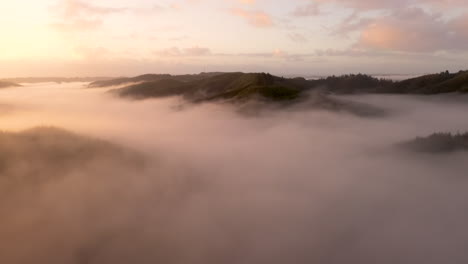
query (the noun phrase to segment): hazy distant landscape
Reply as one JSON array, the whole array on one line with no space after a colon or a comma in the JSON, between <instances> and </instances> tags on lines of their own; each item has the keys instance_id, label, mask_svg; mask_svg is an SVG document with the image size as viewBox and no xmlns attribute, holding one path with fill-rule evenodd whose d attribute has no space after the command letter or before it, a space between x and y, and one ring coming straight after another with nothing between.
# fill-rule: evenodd
<instances>
[{"instance_id":1,"label":"hazy distant landscape","mask_svg":"<svg viewBox=\"0 0 468 264\"><path fill-rule=\"evenodd\" d=\"M468 260L464 252L468 234L465 224L468 219L466 202L468 143L466 134L468 123L463 121L468 109L465 72L435 74L399 82L377 79L363 75L350 75L311 80L300 78L289 79L262 73L219 73L195 75L146 75L136 78L64 83L23 83L0 90L0 103L4 108L0 124L4 131L0 136L0 226L1 240L0 259L2 263L339 263L459 263Z\"/></svg>"},{"instance_id":2,"label":"hazy distant landscape","mask_svg":"<svg viewBox=\"0 0 468 264\"><path fill-rule=\"evenodd\" d=\"M468 0L62 0L17 0L0 2L0 236L0 264L468 264Z\"/></svg>"}]
</instances>

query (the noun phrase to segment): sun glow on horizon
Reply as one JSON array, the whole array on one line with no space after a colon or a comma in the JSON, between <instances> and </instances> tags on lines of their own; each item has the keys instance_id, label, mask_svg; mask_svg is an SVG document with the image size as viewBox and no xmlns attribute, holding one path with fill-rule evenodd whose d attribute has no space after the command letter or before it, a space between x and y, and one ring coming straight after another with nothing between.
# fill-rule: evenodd
<instances>
[{"instance_id":1,"label":"sun glow on horizon","mask_svg":"<svg viewBox=\"0 0 468 264\"><path fill-rule=\"evenodd\" d=\"M463 68L468 55L468 36L464 27L468 18L468 1L454 1L441 3L431 0L400 0L396 3L383 0L326 1L284 0L277 1L263 0L256 1L172 0L155 1L105 0L18 0L1 3L0 30L3 39L0 43L0 77L34 75L42 71L38 68L41 61L49 65L57 65L50 69L53 75L66 75L85 74L94 72L98 75L109 74L104 68L115 66L115 75L151 72L198 72L206 70L265 71L282 73L324 74L354 72L424 72ZM408 58L413 58L411 64L402 69L400 64L408 62ZM381 59L388 61L386 65L380 64Z\"/></svg>"}]
</instances>

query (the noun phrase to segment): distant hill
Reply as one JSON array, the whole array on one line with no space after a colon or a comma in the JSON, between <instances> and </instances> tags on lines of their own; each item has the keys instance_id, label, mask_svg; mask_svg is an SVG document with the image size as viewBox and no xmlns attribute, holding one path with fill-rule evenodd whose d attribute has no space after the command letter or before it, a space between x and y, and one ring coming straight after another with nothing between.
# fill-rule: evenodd
<instances>
[{"instance_id":1,"label":"distant hill","mask_svg":"<svg viewBox=\"0 0 468 264\"><path fill-rule=\"evenodd\" d=\"M102 80L108 80L113 78L105 77L68 77L70 78L64 77L24 77L22 78L9 78L1 80L0 81L3 81L19 83L36 83L53 82L60 83L79 82L92 82Z\"/></svg>"},{"instance_id":2,"label":"distant hill","mask_svg":"<svg viewBox=\"0 0 468 264\"><path fill-rule=\"evenodd\" d=\"M368 75L362 74L335 76L314 80L307 80L303 78L284 78L265 73L243 73L239 72L229 73L203 73L195 75L182 75L150 74L129 78L122 78L91 83L89 87L105 87L117 85L129 85L111 91L119 96L136 99L173 96L181 96L192 102L219 100L241 101L254 98L272 101L292 101L307 97L311 91L319 90L326 93L339 94L379 93L396 94L435 94L457 92L463 93L468 92L468 71L461 71L457 73L450 73L446 72L422 76L401 81L395 81L384 79L378 79Z\"/></svg>"},{"instance_id":3,"label":"distant hill","mask_svg":"<svg viewBox=\"0 0 468 264\"><path fill-rule=\"evenodd\" d=\"M69 173L79 173L76 175L111 175L119 169L113 169L116 164L121 164L120 170L125 169L138 171L144 163L144 157L132 151L108 142L77 135L60 129L41 127L17 133L9 132L0 132L0 198L7 192L12 191L18 188L23 188L63 178Z\"/></svg>"},{"instance_id":4,"label":"distant hill","mask_svg":"<svg viewBox=\"0 0 468 264\"><path fill-rule=\"evenodd\" d=\"M330 92L338 94L370 93L383 92L391 89L395 85L395 81L384 79L378 79L374 77L368 75L362 74L350 74L352 75L333 76L325 78L310 81L314 87L320 87Z\"/></svg>"},{"instance_id":5,"label":"distant hill","mask_svg":"<svg viewBox=\"0 0 468 264\"><path fill-rule=\"evenodd\" d=\"M383 110L367 105L330 97L322 90L313 88L319 87L312 81L308 81L303 78L286 78L274 76L266 73L226 73L199 80L185 82L172 79L164 79L156 81L140 83L117 89L112 90L110 92L122 97L134 99L156 98L172 96L180 96L189 102L196 103L211 101L221 101L244 104L240 110L245 113L253 114L262 109L268 108L268 103L273 102L282 106L294 106L319 109L333 111L343 111L362 116L380 116L385 113Z\"/></svg>"},{"instance_id":6,"label":"distant hill","mask_svg":"<svg viewBox=\"0 0 468 264\"><path fill-rule=\"evenodd\" d=\"M378 79L364 74L336 76L329 77L312 81L315 87L322 87L330 92L338 94L375 93L398 94L424 94L429 95L434 94L451 93L455 92L462 93L468 93L468 71L461 71L457 73L450 73L447 71L442 73L425 75L400 81L395 81L383 79Z\"/></svg>"},{"instance_id":7,"label":"distant hill","mask_svg":"<svg viewBox=\"0 0 468 264\"><path fill-rule=\"evenodd\" d=\"M394 85L393 81L377 79L367 75L347 75L336 77L335 76L316 80L307 80L303 78L285 78L276 76L266 73L226 73L209 76L191 81L181 79L176 76L165 78L161 75L157 75L158 80L142 82L113 91L121 96L139 99L151 97L159 97L181 95L192 101L201 101L223 99L235 99L237 100L248 99L254 96L258 98L269 99L275 101L280 101L298 99L310 91L319 89L326 92L338 94L361 93L365 92L367 93L380 91L388 89ZM149 77L149 75L132 78L135 80L141 80ZM122 82L120 80L115 80L114 83Z\"/></svg>"},{"instance_id":8,"label":"distant hill","mask_svg":"<svg viewBox=\"0 0 468 264\"><path fill-rule=\"evenodd\" d=\"M171 78L137 84L114 90L113 92L121 96L137 99L142 99L152 97L161 97L179 95L190 101L195 102L217 100L221 99L228 100L237 100L248 99L255 96L273 100L289 100L298 98L299 94L308 87L309 83L303 79L299 80L295 79L287 79L263 73L226 73L189 81L183 81L179 79Z\"/></svg>"},{"instance_id":9,"label":"distant hill","mask_svg":"<svg viewBox=\"0 0 468 264\"><path fill-rule=\"evenodd\" d=\"M449 73L448 71L437 74L426 75L410 79L395 83L393 87L386 92L394 93L411 94L436 94L457 92L464 93L468 92L468 71L461 71L457 73Z\"/></svg>"},{"instance_id":10,"label":"distant hill","mask_svg":"<svg viewBox=\"0 0 468 264\"><path fill-rule=\"evenodd\" d=\"M0 88L18 87L22 86L18 84L17 83L4 81L0 81Z\"/></svg>"},{"instance_id":11,"label":"distant hill","mask_svg":"<svg viewBox=\"0 0 468 264\"><path fill-rule=\"evenodd\" d=\"M130 78L124 77L115 79L105 80L96 81L89 84L88 88L98 88L114 86L134 83L151 82L170 79L185 82L199 80L222 74L222 73L213 72L211 73L204 73L189 75L191 74L183 75L157 74L148 74L142 75L135 77Z\"/></svg>"}]
</instances>

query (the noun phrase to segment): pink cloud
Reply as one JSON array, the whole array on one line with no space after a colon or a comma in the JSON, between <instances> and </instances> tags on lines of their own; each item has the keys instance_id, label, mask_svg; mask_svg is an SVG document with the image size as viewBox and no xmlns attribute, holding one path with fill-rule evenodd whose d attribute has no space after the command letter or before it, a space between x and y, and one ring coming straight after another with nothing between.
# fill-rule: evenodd
<instances>
[{"instance_id":1,"label":"pink cloud","mask_svg":"<svg viewBox=\"0 0 468 264\"><path fill-rule=\"evenodd\" d=\"M466 30L468 23L468 16L459 17L449 21L443 20L439 14L430 14L419 8L411 8L394 12L391 15L376 19L370 22L362 31L356 47L371 49L416 52L431 52L445 50L458 50L465 49L468 45L468 34Z\"/></svg>"},{"instance_id":2,"label":"pink cloud","mask_svg":"<svg viewBox=\"0 0 468 264\"><path fill-rule=\"evenodd\" d=\"M85 1L77 0L61 0L56 6L52 7L52 13L56 15L57 20L51 24L52 27L60 31L83 31L95 29L102 25L103 21L102 17L106 15L125 12L127 8L119 8L95 5Z\"/></svg>"},{"instance_id":3,"label":"pink cloud","mask_svg":"<svg viewBox=\"0 0 468 264\"><path fill-rule=\"evenodd\" d=\"M257 1L255 0L239 0L237 1L243 4L253 4Z\"/></svg>"},{"instance_id":4,"label":"pink cloud","mask_svg":"<svg viewBox=\"0 0 468 264\"><path fill-rule=\"evenodd\" d=\"M127 10L124 8L108 7L95 5L84 1L76 0L64 0L59 4L58 9L62 12L64 16L71 17L75 17L83 15L102 15L114 13L123 12Z\"/></svg>"},{"instance_id":5,"label":"pink cloud","mask_svg":"<svg viewBox=\"0 0 468 264\"><path fill-rule=\"evenodd\" d=\"M316 3L335 3L343 6L346 7L364 10L377 9L383 9L392 8L404 5L413 0L315 0Z\"/></svg>"},{"instance_id":6,"label":"pink cloud","mask_svg":"<svg viewBox=\"0 0 468 264\"><path fill-rule=\"evenodd\" d=\"M316 16L320 14L320 9L318 4L314 2L304 6L300 6L298 7L293 11L293 15L301 17L302 16Z\"/></svg>"},{"instance_id":7,"label":"pink cloud","mask_svg":"<svg viewBox=\"0 0 468 264\"><path fill-rule=\"evenodd\" d=\"M264 28L273 26L273 22L271 16L268 14L262 11L251 11L240 8L234 8L230 10L233 15L241 17L247 20L248 23L253 26L258 27L262 27Z\"/></svg>"},{"instance_id":8,"label":"pink cloud","mask_svg":"<svg viewBox=\"0 0 468 264\"><path fill-rule=\"evenodd\" d=\"M460 7L458 6L468 7L468 0L315 0L312 2L322 4L331 3L335 3L345 7L352 8L359 10L365 10L388 9L406 7L413 5L424 5L450 7Z\"/></svg>"}]
</instances>

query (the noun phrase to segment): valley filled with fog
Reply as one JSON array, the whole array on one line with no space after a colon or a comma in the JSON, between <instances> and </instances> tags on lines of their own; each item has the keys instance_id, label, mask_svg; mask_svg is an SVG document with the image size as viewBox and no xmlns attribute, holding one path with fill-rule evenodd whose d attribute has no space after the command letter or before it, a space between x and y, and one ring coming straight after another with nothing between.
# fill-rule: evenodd
<instances>
[{"instance_id":1,"label":"valley filled with fog","mask_svg":"<svg viewBox=\"0 0 468 264\"><path fill-rule=\"evenodd\" d=\"M127 100L108 92L111 88L87 88L88 83L36 83L0 90L0 209L0 263L96 264L151 263L324 263L412 263L467 263L468 207L468 151L455 151L438 153L413 151L404 147L402 143L438 132L463 133L468 132L468 96L459 94L428 95L312 95L294 107L260 107L250 112L250 106L217 102L190 103L180 97L139 100ZM363 115L359 112L317 106L323 98L379 110L378 115Z\"/></svg>"}]
</instances>

